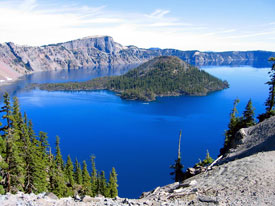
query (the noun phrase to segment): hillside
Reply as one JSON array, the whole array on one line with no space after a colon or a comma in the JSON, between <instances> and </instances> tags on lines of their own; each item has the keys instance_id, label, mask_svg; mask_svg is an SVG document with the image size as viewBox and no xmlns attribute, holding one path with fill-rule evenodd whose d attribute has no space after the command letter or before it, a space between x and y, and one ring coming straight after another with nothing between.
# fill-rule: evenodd
<instances>
[{"instance_id":1,"label":"hillside","mask_svg":"<svg viewBox=\"0 0 275 206\"><path fill-rule=\"evenodd\" d=\"M176 56L185 61L196 66L209 65L237 65L241 64L245 65L262 66L262 62L266 62L269 57L275 56L275 52L261 51L240 51L218 52L201 52L196 50L192 51L183 51L172 49L144 49L133 46L124 46L114 41L112 37L106 36L101 36L97 37L88 37L67 42L42 46L38 47L24 46L17 45L11 42L0 44L0 82L14 80L23 75L35 72L65 69L92 68L96 67L100 69L111 66L131 64L141 64L157 56Z\"/></svg>"},{"instance_id":2,"label":"hillside","mask_svg":"<svg viewBox=\"0 0 275 206\"><path fill-rule=\"evenodd\" d=\"M228 87L228 84L225 80L224 82L205 72L188 64L177 57L167 56L160 57L157 57L145 63L121 76L107 77L93 79L85 82L75 82L63 83L47 84L37 85L41 90L55 91L53 90L64 91L95 90L104 89L116 92L124 99L149 101L153 101L158 96L168 96L191 95L199 96L208 94L210 92L224 89Z\"/></svg>"},{"instance_id":3,"label":"hillside","mask_svg":"<svg viewBox=\"0 0 275 206\"><path fill-rule=\"evenodd\" d=\"M235 156L241 153L246 155L242 156L238 156L238 159L228 159L228 156L223 159L215 166L210 170L190 178L180 183L177 182L172 184L157 188L152 191L143 193L140 199L130 199L117 197L113 199L101 197L97 197L93 198L86 196L82 198L78 197L72 198L63 198L59 199L52 194L43 193L38 195L18 193L17 195L13 195L9 194L0 196L0 201L1 205L58 205L62 206L65 205L69 206L78 205L145 205L203 205L249 205L253 206L264 205L273 206L275 201L275 189L274 185L275 177L275 166L274 162L275 150L274 142L275 136L275 117L272 117L254 126L244 129L246 132L240 131L243 135L243 141L239 141L236 145L234 149L230 151L229 156Z\"/></svg>"}]
</instances>

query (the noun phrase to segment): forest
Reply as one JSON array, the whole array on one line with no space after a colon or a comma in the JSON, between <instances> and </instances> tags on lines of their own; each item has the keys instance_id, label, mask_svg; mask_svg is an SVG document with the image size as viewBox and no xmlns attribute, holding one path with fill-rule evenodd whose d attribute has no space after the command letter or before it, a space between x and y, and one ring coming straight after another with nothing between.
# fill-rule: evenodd
<instances>
[{"instance_id":1,"label":"forest","mask_svg":"<svg viewBox=\"0 0 275 206\"><path fill-rule=\"evenodd\" d=\"M0 142L0 194L8 193L15 193L19 191L30 193L52 192L59 197L63 197L79 195L83 196L86 195L95 196L100 194L106 197L115 197L118 195L117 172L113 167L109 175L109 180L107 181L104 171L97 171L95 163L95 155L90 157L91 160L92 172L90 173L87 168L87 164L85 159L81 164L76 158L74 164L68 154L66 162L63 159L60 147L60 138L56 136L55 152L53 153L48 141L47 133L40 131L37 136L33 129L32 121L28 118L26 114L21 112L18 99L15 97L11 100L8 93L4 93L4 104L1 108L2 118Z\"/></svg>"}]
</instances>

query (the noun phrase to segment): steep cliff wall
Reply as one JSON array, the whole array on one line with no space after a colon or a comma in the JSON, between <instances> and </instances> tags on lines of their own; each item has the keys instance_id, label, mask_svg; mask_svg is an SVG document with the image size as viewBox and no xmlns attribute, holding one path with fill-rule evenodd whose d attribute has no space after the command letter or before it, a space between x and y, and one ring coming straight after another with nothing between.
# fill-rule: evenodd
<instances>
[{"instance_id":1,"label":"steep cliff wall","mask_svg":"<svg viewBox=\"0 0 275 206\"><path fill-rule=\"evenodd\" d=\"M189 51L183 51L172 49L143 49L133 46L129 46L125 47L118 43L114 42L113 38L108 36L102 36L100 37L88 37L67 42L38 47L20 46L10 42L6 43L0 44L0 81L6 81L11 79L15 79L22 75L38 71L56 70L63 69L92 68L90 67L110 66L130 64L139 64L158 56L166 55L167 56L176 56L187 62L198 66L207 65L247 64L256 66L260 63L267 62L268 58L275 55L275 52L258 51L238 52L211 52Z\"/></svg>"}]
</instances>

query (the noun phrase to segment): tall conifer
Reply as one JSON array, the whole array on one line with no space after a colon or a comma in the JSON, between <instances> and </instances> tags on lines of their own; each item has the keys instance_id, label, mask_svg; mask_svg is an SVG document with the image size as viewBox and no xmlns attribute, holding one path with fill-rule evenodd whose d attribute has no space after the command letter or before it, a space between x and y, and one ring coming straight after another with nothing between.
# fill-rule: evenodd
<instances>
[{"instance_id":1,"label":"tall conifer","mask_svg":"<svg viewBox=\"0 0 275 206\"><path fill-rule=\"evenodd\" d=\"M117 196L118 196L118 191L117 186L118 188L117 179L117 174L114 167L113 167L111 172L110 175L108 185L108 192L110 197L113 198Z\"/></svg>"},{"instance_id":2,"label":"tall conifer","mask_svg":"<svg viewBox=\"0 0 275 206\"><path fill-rule=\"evenodd\" d=\"M87 166L86 161L83 161L82 168L82 176L83 180L82 185L82 191L84 195L88 195L92 196L93 194L91 190L91 178L87 169Z\"/></svg>"},{"instance_id":3,"label":"tall conifer","mask_svg":"<svg viewBox=\"0 0 275 206\"><path fill-rule=\"evenodd\" d=\"M243 113L242 123L242 127L247 128L245 127L249 127L255 125L254 111L255 109L252 105L252 100L250 99L247 104L244 112Z\"/></svg>"},{"instance_id":4,"label":"tall conifer","mask_svg":"<svg viewBox=\"0 0 275 206\"><path fill-rule=\"evenodd\" d=\"M74 185L74 169L73 164L69 155L67 156L67 160L65 168L65 172L66 180L71 186L72 188Z\"/></svg>"},{"instance_id":5,"label":"tall conifer","mask_svg":"<svg viewBox=\"0 0 275 206\"><path fill-rule=\"evenodd\" d=\"M76 158L74 166L74 179L76 183L76 184L81 185L82 185L82 170L80 164Z\"/></svg>"},{"instance_id":6,"label":"tall conifer","mask_svg":"<svg viewBox=\"0 0 275 206\"><path fill-rule=\"evenodd\" d=\"M93 154L91 157L92 170L91 179L92 184L91 187L93 194L94 197L96 195L98 191L97 192L98 187L97 182L98 184L97 176L97 172L95 162L95 158L96 158Z\"/></svg>"}]
</instances>

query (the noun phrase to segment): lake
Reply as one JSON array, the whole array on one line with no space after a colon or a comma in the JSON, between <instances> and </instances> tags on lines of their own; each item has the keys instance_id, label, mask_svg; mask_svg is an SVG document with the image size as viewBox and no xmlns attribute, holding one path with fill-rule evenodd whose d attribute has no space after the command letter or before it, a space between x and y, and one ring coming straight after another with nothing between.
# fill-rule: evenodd
<instances>
[{"instance_id":1,"label":"lake","mask_svg":"<svg viewBox=\"0 0 275 206\"><path fill-rule=\"evenodd\" d=\"M247 102L251 97L256 114L264 112L264 103L268 95L268 87L264 83L269 79L268 74L269 68L255 68L247 66L237 67L201 67L206 71L230 83L230 88L222 91L212 93L207 96L201 97L186 96L157 98L157 101L148 103L123 100L112 92L104 91L78 92L50 92L37 90L25 91L21 88L32 82L45 82L82 81L102 75L101 73L93 70L77 70L41 73L28 76L16 83L5 88L13 94L18 96L22 111L27 111L28 117L33 121L35 132L44 131L48 133L50 143L54 148L55 136L59 135L61 139L61 149L64 160L69 153L73 160L77 157L79 161L85 160L89 161L89 156L93 154L96 156L96 166L98 170L104 170L108 173L114 165L118 173L119 197L138 198L142 192L151 190L156 187L174 182L169 174L172 170L169 167L177 157L178 135L182 129L182 162L185 168L193 166L199 159L204 159L207 149L213 158L217 157L224 141L224 132L227 128L230 113L232 109L234 99L238 97L240 101L238 108L241 114ZM103 75L113 74L113 72L108 72Z\"/></svg>"}]
</instances>

